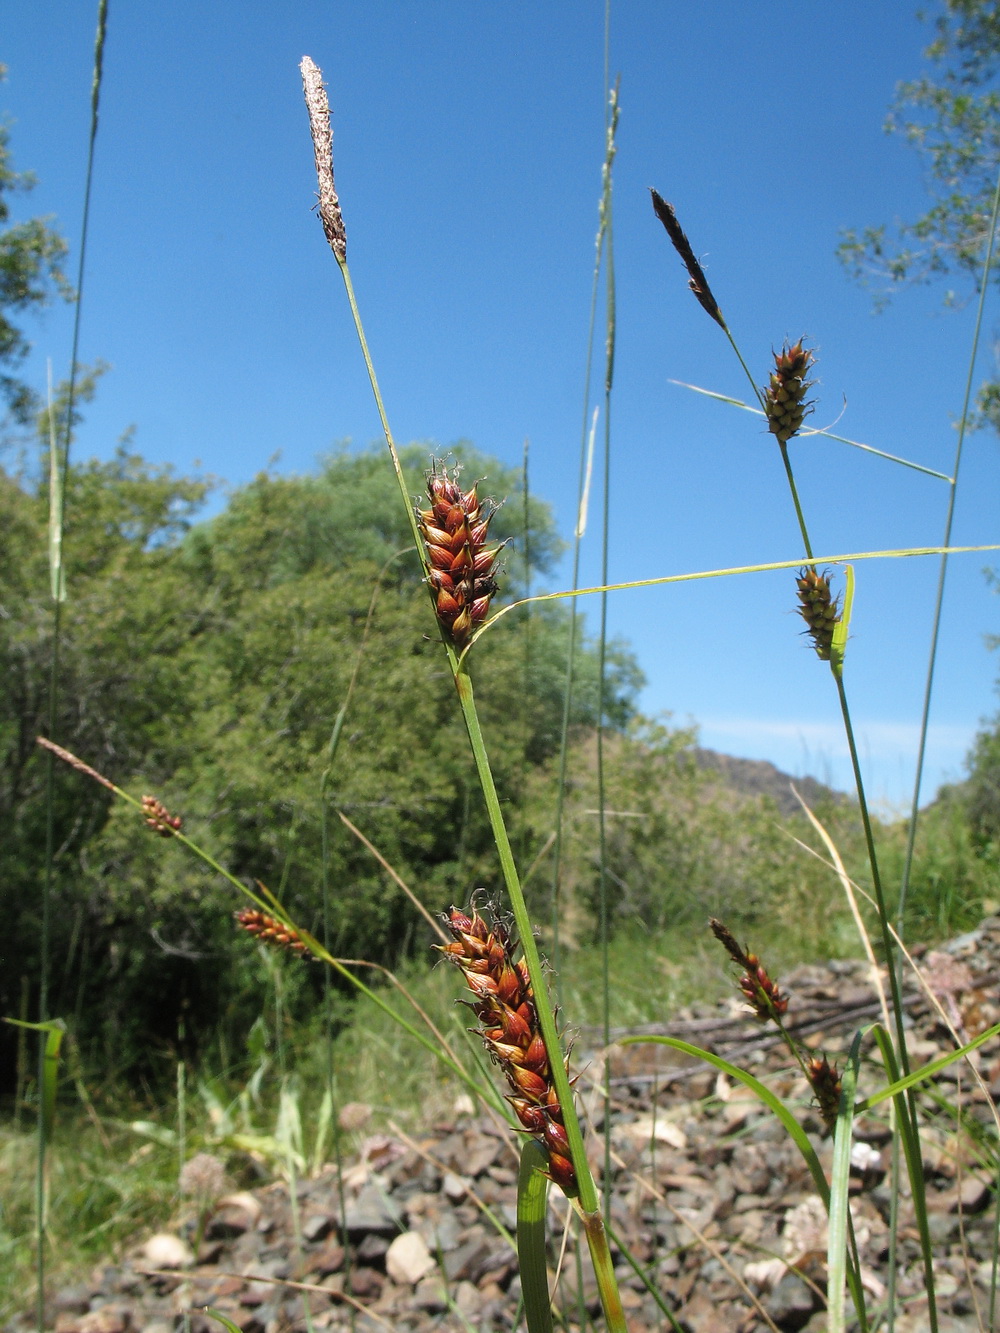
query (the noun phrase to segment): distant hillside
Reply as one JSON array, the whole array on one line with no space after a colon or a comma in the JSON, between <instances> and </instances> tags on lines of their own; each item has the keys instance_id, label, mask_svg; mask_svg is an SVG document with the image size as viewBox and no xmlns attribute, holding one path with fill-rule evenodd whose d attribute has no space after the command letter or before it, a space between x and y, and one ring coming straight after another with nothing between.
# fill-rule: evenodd
<instances>
[{"instance_id":1,"label":"distant hillside","mask_svg":"<svg viewBox=\"0 0 1000 1333\"><path fill-rule=\"evenodd\" d=\"M788 815L799 813L801 808L791 790L792 782L807 803L812 807L824 802L843 802L849 799L844 793L837 792L812 777L792 777L767 761L738 758L696 746L693 752L696 764L700 769L718 774L725 784L742 794L753 796L766 795L773 800L781 813Z\"/></svg>"}]
</instances>

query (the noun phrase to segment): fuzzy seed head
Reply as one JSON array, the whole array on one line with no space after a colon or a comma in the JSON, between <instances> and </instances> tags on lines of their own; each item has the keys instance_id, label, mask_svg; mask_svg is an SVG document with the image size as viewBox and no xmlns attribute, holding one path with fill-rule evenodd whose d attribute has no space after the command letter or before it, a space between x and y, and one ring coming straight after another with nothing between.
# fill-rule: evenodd
<instances>
[{"instance_id":1,"label":"fuzzy seed head","mask_svg":"<svg viewBox=\"0 0 1000 1333\"><path fill-rule=\"evenodd\" d=\"M834 630L841 618L839 599L832 594L828 571L820 572L811 567L803 567L796 579L799 604L799 612L806 624L805 633L809 635L819 658L824 661L830 661L833 642Z\"/></svg>"},{"instance_id":2,"label":"fuzzy seed head","mask_svg":"<svg viewBox=\"0 0 1000 1333\"><path fill-rule=\"evenodd\" d=\"M491 599L498 589L493 570L501 546L487 547L488 528L496 509L492 501L479 501L476 484L466 492L459 487L457 467L450 476L448 470L436 462L428 476L427 491L431 508L417 510L418 525L424 540L429 567L428 581L440 625L451 643L460 651L466 647L474 631L486 617Z\"/></svg>"},{"instance_id":3,"label":"fuzzy seed head","mask_svg":"<svg viewBox=\"0 0 1000 1333\"><path fill-rule=\"evenodd\" d=\"M812 352L804 348L801 338L794 346L786 345L780 353L774 353L775 368L764 392L764 403L769 429L783 445L801 428L804 417L813 409L804 396L814 382L806 378L814 360Z\"/></svg>"},{"instance_id":4,"label":"fuzzy seed head","mask_svg":"<svg viewBox=\"0 0 1000 1333\"><path fill-rule=\"evenodd\" d=\"M473 909L470 915L454 907L443 919L454 940L438 948L459 967L474 998L469 1004L479 1021L478 1031L492 1060L498 1065L511 1090L508 1098L524 1130L535 1137L549 1153L549 1177L572 1198L578 1191L561 1109L552 1081L547 1050L541 1034L533 992L523 960L513 961L514 941L510 925L493 911L489 922Z\"/></svg>"},{"instance_id":5,"label":"fuzzy seed head","mask_svg":"<svg viewBox=\"0 0 1000 1333\"><path fill-rule=\"evenodd\" d=\"M225 1170L223 1162L212 1154L201 1152L186 1161L180 1172L179 1181L180 1194L187 1196L193 1196L204 1202L211 1202L221 1195L225 1187Z\"/></svg>"}]
</instances>

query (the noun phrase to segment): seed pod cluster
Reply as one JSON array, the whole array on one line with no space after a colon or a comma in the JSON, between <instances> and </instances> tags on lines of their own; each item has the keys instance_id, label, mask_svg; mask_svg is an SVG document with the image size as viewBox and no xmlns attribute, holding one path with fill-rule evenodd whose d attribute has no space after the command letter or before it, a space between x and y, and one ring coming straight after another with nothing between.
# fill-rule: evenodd
<instances>
[{"instance_id":1,"label":"seed pod cluster","mask_svg":"<svg viewBox=\"0 0 1000 1333\"><path fill-rule=\"evenodd\" d=\"M807 1075L815 1097L821 1117L827 1130L831 1132L835 1129L842 1091L842 1083L837 1067L829 1065L828 1058L824 1055L811 1057L806 1065Z\"/></svg>"},{"instance_id":2,"label":"seed pod cluster","mask_svg":"<svg viewBox=\"0 0 1000 1333\"><path fill-rule=\"evenodd\" d=\"M781 992L775 980L771 978L757 955L742 948L727 927L719 920L712 918L709 923L712 931L734 961L744 969L744 975L740 977L737 983L757 1018L762 1022L784 1015L788 1008L788 999Z\"/></svg>"},{"instance_id":3,"label":"seed pod cluster","mask_svg":"<svg viewBox=\"0 0 1000 1333\"><path fill-rule=\"evenodd\" d=\"M804 348L801 339L794 345L784 347L780 353L774 353L775 367L764 393L764 402L769 430L784 445L801 427L804 417L812 408L805 398L806 393L814 382L805 378L814 361L813 352Z\"/></svg>"},{"instance_id":4,"label":"seed pod cluster","mask_svg":"<svg viewBox=\"0 0 1000 1333\"><path fill-rule=\"evenodd\" d=\"M798 609L807 626L806 632L811 638L818 656L823 661L830 661L835 628L841 617L839 598L832 594L828 572L821 573L812 567L803 567L796 579L799 604Z\"/></svg>"},{"instance_id":5,"label":"seed pod cluster","mask_svg":"<svg viewBox=\"0 0 1000 1333\"><path fill-rule=\"evenodd\" d=\"M439 622L453 645L460 651L467 645L475 629L486 618L491 598L498 589L493 570L501 545L487 547L488 527L496 510L491 501L479 501L476 485L464 492L457 483L457 469L450 477L446 469L435 465L428 477L427 490L431 504L428 510L417 509L418 525L424 540L430 569L428 578Z\"/></svg>"},{"instance_id":6,"label":"seed pod cluster","mask_svg":"<svg viewBox=\"0 0 1000 1333\"><path fill-rule=\"evenodd\" d=\"M302 955L307 952L307 947L294 929L269 914L254 908L243 908L234 913L234 918L241 927L264 943L289 950Z\"/></svg>"},{"instance_id":7,"label":"seed pod cluster","mask_svg":"<svg viewBox=\"0 0 1000 1333\"><path fill-rule=\"evenodd\" d=\"M141 805L146 824L160 836L169 838L173 833L181 830L183 821L180 816L172 816L164 805L155 797L148 795L141 798Z\"/></svg>"},{"instance_id":8,"label":"seed pod cluster","mask_svg":"<svg viewBox=\"0 0 1000 1333\"><path fill-rule=\"evenodd\" d=\"M454 942L438 947L460 967L474 999L469 1003L480 1024L477 1030L494 1062L500 1067L511 1089L509 1100L522 1126L547 1149L549 1176L568 1196L575 1196L577 1188L562 1112L552 1081L546 1048L541 1034L533 992L524 960L514 961L511 930L494 914L490 924L473 908L470 915L453 907L444 920Z\"/></svg>"}]
</instances>

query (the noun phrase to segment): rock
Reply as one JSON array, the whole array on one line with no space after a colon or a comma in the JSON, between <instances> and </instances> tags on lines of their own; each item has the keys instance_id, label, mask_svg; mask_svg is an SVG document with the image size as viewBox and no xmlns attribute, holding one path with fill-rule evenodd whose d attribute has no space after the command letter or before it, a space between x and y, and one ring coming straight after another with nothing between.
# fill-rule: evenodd
<instances>
[{"instance_id":1,"label":"rock","mask_svg":"<svg viewBox=\"0 0 1000 1333\"><path fill-rule=\"evenodd\" d=\"M377 1264L384 1260L390 1243L386 1237L375 1233L369 1233L356 1248L355 1257L361 1264Z\"/></svg>"},{"instance_id":2,"label":"rock","mask_svg":"<svg viewBox=\"0 0 1000 1333\"><path fill-rule=\"evenodd\" d=\"M468 1194L468 1187L464 1179L453 1172L448 1172L444 1178L442 1188L443 1192L452 1203L460 1203Z\"/></svg>"},{"instance_id":3,"label":"rock","mask_svg":"<svg viewBox=\"0 0 1000 1333\"><path fill-rule=\"evenodd\" d=\"M413 1299L414 1308L433 1314L441 1313L448 1308L448 1302L444 1284L439 1275L425 1277L417 1284Z\"/></svg>"},{"instance_id":4,"label":"rock","mask_svg":"<svg viewBox=\"0 0 1000 1333\"><path fill-rule=\"evenodd\" d=\"M208 1226L206 1236L210 1239L218 1238L231 1239L253 1229L260 1220L262 1213L262 1205L255 1195L247 1191L241 1191L224 1197L220 1200Z\"/></svg>"},{"instance_id":5,"label":"rock","mask_svg":"<svg viewBox=\"0 0 1000 1333\"><path fill-rule=\"evenodd\" d=\"M444 1268L447 1279L452 1282L468 1278L474 1280L486 1271L486 1265L492 1253L491 1243L483 1235L472 1238L444 1255Z\"/></svg>"},{"instance_id":6,"label":"rock","mask_svg":"<svg viewBox=\"0 0 1000 1333\"><path fill-rule=\"evenodd\" d=\"M795 1274L789 1271L781 1279L773 1291L763 1304L769 1315L780 1328L799 1331L808 1322L819 1303L815 1293Z\"/></svg>"},{"instance_id":7,"label":"rock","mask_svg":"<svg viewBox=\"0 0 1000 1333\"><path fill-rule=\"evenodd\" d=\"M352 1295L360 1299L376 1298L380 1293L385 1280L384 1276L371 1267L360 1265L351 1269L348 1278L347 1285Z\"/></svg>"},{"instance_id":8,"label":"rock","mask_svg":"<svg viewBox=\"0 0 1000 1333\"><path fill-rule=\"evenodd\" d=\"M178 1269L187 1267L195 1260L192 1251L182 1238L172 1233L163 1232L155 1234L147 1240L142 1248L142 1257L150 1267L162 1269Z\"/></svg>"},{"instance_id":9,"label":"rock","mask_svg":"<svg viewBox=\"0 0 1000 1333\"><path fill-rule=\"evenodd\" d=\"M127 1307L116 1303L110 1303L79 1317L76 1325L79 1333L126 1333L132 1326L131 1310Z\"/></svg>"},{"instance_id":10,"label":"rock","mask_svg":"<svg viewBox=\"0 0 1000 1333\"><path fill-rule=\"evenodd\" d=\"M471 1282L463 1280L458 1285L453 1295L454 1302L459 1312L469 1321L473 1321L479 1316L483 1303L483 1299L478 1288Z\"/></svg>"},{"instance_id":11,"label":"rock","mask_svg":"<svg viewBox=\"0 0 1000 1333\"><path fill-rule=\"evenodd\" d=\"M332 1240L327 1242L318 1252L308 1258L307 1272L323 1276L337 1272L343 1267L345 1256L344 1246Z\"/></svg>"},{"instance_id":12,"label":"rock","mask_svg":"<svg viewBox=\"0 0 1000 1333\"><path fill-rule=\"evenodd\" d=\"M398 1236L391 1242L385 1255L386 1271L391 1279L401 1285L415 1285L435 1268L435 1263L421 1234L416 1231L407 1231Z\"/></svg>"},{"instance_id":13,"label":"rock","mask_svg":"<svg viewBox=\"0 0 1000 1333\"><path fill-rule=\"evenodd\" d=\"M90 1289L86 1285L78 1284L59 1289L52 1300L53 1310L57 1313L65 1312L76 1314L84 1313L89 1309L90 1301Z\"/></svg>"},{"instance_id":14,"label":"rock","mask_svg":"<svg viewBox=\"0 0 1000 1333\"><path fill-rule=\"evenodd\" d=\"M371 1232L379 1233L391 1236L396 1234L399 1229L397 1217L390 1212L382 1192L372 1183L362 1189L356 1200L347 1207L345 1222L345 1230L353 1237Z\"/></svg>"},{"instance_id":15,"label":"rock","mask_svg":"<svg viewBox=\"0 0 1000 1333\"><path fill-rule=\"evenodd\" d=\"M720 1315L715 1303L707 1295L700 1293L691 1298L677 1313L677 1318L683 1327L694 1333L732 1333L732 1325Z\"/></svg>"},{"instance_id":16,"label":"rock","mask_svg":"<svg viewBox=\"0 0 1000 1333\"><path fill-rule=\"evenodd\" d=\"M304 1240L311 1243L324 1239L337 1226L337 1219L333 1214L326 1212L317 1212L309 1215L303 1219L301 1226L302 1235Z\"/></svg>"}]
</instances>

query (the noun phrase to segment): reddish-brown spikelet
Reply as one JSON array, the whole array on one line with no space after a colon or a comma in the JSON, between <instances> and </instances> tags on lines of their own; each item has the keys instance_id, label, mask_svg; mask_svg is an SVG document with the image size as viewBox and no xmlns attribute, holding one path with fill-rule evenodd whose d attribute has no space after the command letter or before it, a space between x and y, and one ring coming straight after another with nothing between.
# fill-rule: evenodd
<instances>
[{"instance_id":1,"label":"reddish-brown spikelet","mask_svg":"<svg viewBox=\"0 0 1000 1333\"><path fill-rule=\"evenodd\" d=\"M490 924L473 908L470 915L453 907L444 920L455 942L437 947L461 968L474 999L469 1003L480 1023L478 1030L490 1055L503 1072L511 1091L509 1100L523 1128L538 1139L548 1152L549 1177L571 1197L578 1191L561 1109L551 1078L547 1053L539 1026L537 1011L525 962L513 960L512 932L495 913Z\"/></svg>"},{"instance_id":2,"label":"reddish-brown spikelet","mask_svg":"<svg viewBox=\"0 0 1000 1333\"><path fill-rule=\"evenodd\" d=\"M774 353L775 366L764 394L764 403L769 429L783 445L801 428L804 417L812 408L805 400L806 393L814 382L805 378L814 360L811 350L803 348L801 338L794 346L786 345L780 353Z\"/></svg>"},{"instance_id":3,"label":"reddish-brown spikelet","mask_svg":"<svg viewBox=\"0 0 1000 1333\"><path fill-rule=\"evenodd\" d=\"M274 946L288 949L301 955L307 953L307 947L295 930L269 914L254 908L245 908L234 912L234 918L243 929L263 942Z\"/></svg>"},{"instance_id":4,"label":"reddish-brown spikelet","mask_svg":"<svg viewBox=\"0 0 1000 1333\"><path fill-rule=\"evenodd\" d=\"M839 599L832 594L828 572L821 573L811 567L803 567L796 580L799 605L798 609L807 626L806 632L810 637L820 660L830 661L833 642L834 630L841 618Z\"/></svg>"},{"instance_id":5,"label":"reddish-brown spikelet","mask_svg":"<svg viewBox=\"0 0 1000 1333\"><path fill-rule=\"evenodd\" d=\"M831 1066L825 1056L813 1056L808 1062L806 1067L809 1081L816 1099L819 1111L827 1130L833 1132L837 1119L842 1090L841 1078L836 1066Z\"/></svg>"},{"instance_id":6,"label":"reddish-brown spikelet","mask_svg":"<svg viewBox=\"0 0 1000 1333\"><path fill-rule=\"evenodd\" d=\"M727 927L719 920L711 917L710 926L716 937L727 951L732 959L745 970L737 983L758 1019L764 1021L782 1016L788 1011L788 999L781 992L776 982L770 977L757 955L742 948Z\"/></svg>"},{"instance_id":7,"label":"reddish-brown spikelet","mask_svg":"<svg viewBox=\"0 0 1000 1333\"><path fill-rule=\"evenodd\" d=\"M427 488L431 508L417 511L418 524L425 543L429 567L428 578L439 622L455 647L460 650L467 645L475 629L486 617L491 599L497 589L494 573L496 558L502 546L487 547L488 527L496 510L491 501L479 501L476 485L464 492L457 483L457 469L450 477L447 470L435 463L428 477Z\"/></svg>"},{"instance_id":8,"label":"reddish-brown spikelet","mask_svg":"<svg viewBox=\"0 0 1000 1333\"><path fill-rule=\"evenodd\" d=\"M172 816L164 805L155 797L147 795L142 797L141 804L146 824L160 836L168 837L182 829L182 820L180 816Z\"/></svg>"}]
</instances>

